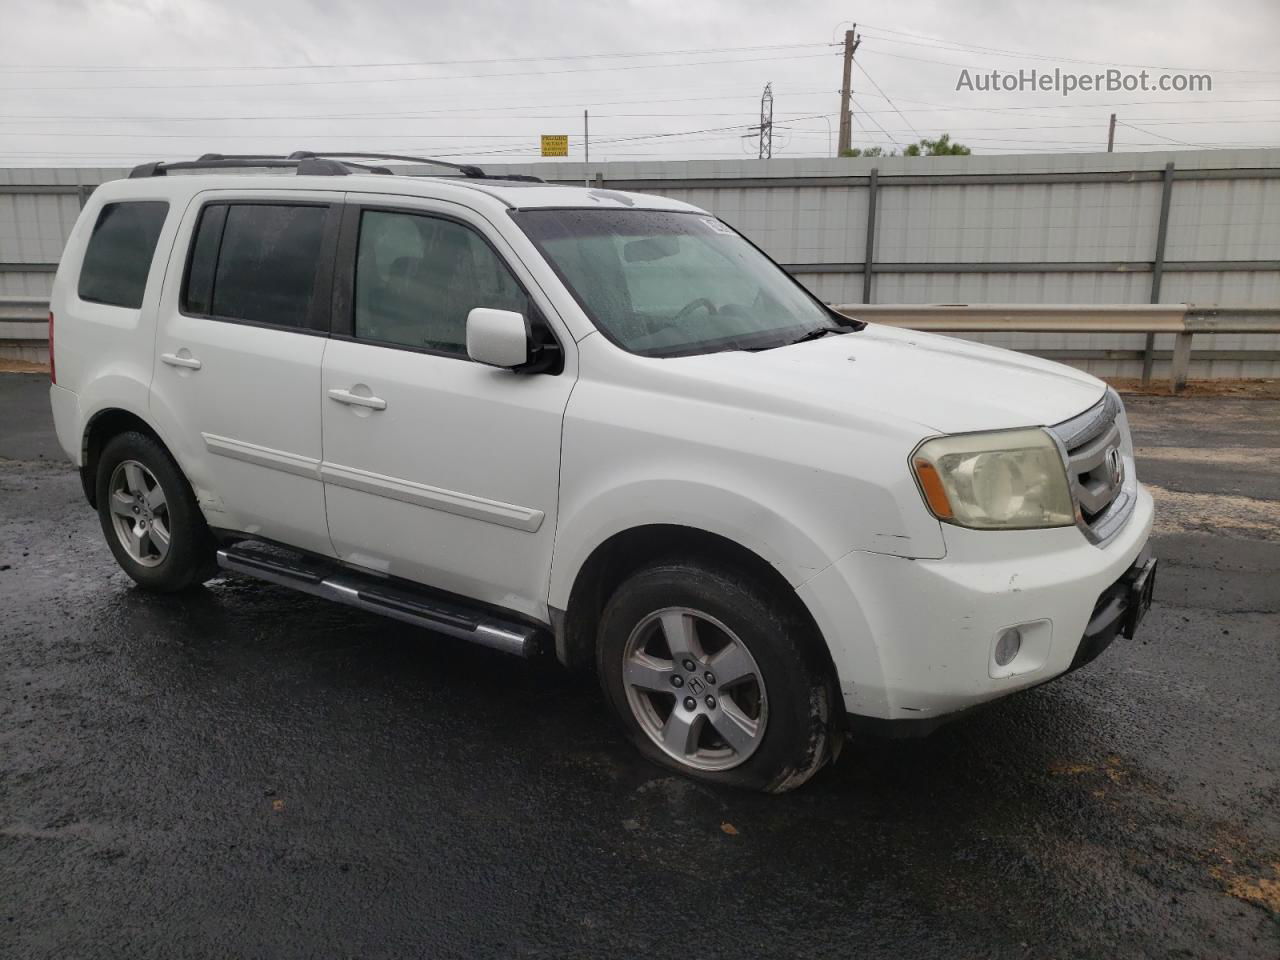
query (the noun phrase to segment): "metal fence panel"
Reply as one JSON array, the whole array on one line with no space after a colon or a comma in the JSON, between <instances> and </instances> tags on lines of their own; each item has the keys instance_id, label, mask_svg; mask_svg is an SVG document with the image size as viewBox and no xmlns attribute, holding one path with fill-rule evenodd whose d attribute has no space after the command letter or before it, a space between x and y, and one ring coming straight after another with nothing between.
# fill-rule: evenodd
<instances>
[{"instance_id":1,"label":"metal fence panel","mask_svg":"<svg viewBox=\"0 0 1280 960\"><path fill-rule=\"evenodd\" d=\"M530 173L563 183L602 182L605 187L662 193L707 208L742 230L827 302L911 303L1144 304L1151 300L1166 163L1174 163L1159 300L1203 305L1280 306L1280 149L1106 154L1022 155L924 158L810 159L614 162L584 165L575 161L486 167L494 173ZM0 168L0 296L48 296L55 264L84 197L82 188L127 174L119 168ZM1195 351L1254 351L1267 358L1192 359L1192 376L1280 375L1280 335L1197 334ZM1019 350L1141 351L1145 335L989 333L973 337ZM1092 357L1073 361L1099 374L1137 375L1140 360ZM1156 352L1172 349L1164 336L1156 337ZM873 263L869 284L864 266Z\"/></svg>"}]
</instances>

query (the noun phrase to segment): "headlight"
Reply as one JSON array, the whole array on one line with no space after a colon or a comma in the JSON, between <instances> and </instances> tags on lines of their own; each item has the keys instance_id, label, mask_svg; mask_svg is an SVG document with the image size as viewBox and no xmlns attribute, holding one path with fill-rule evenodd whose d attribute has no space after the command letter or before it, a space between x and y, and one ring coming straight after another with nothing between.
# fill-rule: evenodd
<instances>
[{"instance_id":1,"label":"headlight","mask_svg":"<svg viewBox=\"0 0 1280 960\"><path fill-rule=\"evenodd\" d=\"M996 432L939 437L923 442L911 456L911 465L926 504L937 519L973 529L1028 529L1071 525L1076 521L1063 460L1053 439L1042 429L1028 428Z\"/></svg>"}]
</instances>

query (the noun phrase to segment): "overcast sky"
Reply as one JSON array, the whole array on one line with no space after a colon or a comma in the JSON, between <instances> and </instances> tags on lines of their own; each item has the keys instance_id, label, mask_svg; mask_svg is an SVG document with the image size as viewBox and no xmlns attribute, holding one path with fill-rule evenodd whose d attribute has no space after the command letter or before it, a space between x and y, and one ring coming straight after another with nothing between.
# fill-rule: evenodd
<instances>
[{"instance_id":1,"label":"overcast sky","mask_svg":"<svg viewBox=\"0 0 1280 960\"><path fill-rule=\"evenodd\" d=\"M773 83L776 156L830 156L838 127L839 41L854 12L863 37L854 74L854 145L892 147L946 131L981 154L1103 149L1109 112L1118 113L1117 150L1203 146L1266 146L1280 143L1280 3L1275 0L1058 0L869 0L853 5L817 0L632 0L541 0L537 4L491 0L0 0L0 165L110 164L220 152L287 152L294 149L370 149L496 161L536 159L539 133L569 133L572 159L582 159L582 109L591 109L592 159L754 157L757 142L743 134L757 121L762 87ZM1210 73L1212 91L1180 93L985 92L956 88L962 71L1064 70L1091 74L1109 67Z\"/></svg>"}]
</instances>

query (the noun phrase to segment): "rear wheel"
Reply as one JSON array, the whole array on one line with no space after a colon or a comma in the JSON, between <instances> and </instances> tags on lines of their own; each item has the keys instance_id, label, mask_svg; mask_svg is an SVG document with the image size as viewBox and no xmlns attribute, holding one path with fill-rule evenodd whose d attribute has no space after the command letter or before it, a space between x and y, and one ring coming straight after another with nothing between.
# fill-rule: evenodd
<instances>
[{"instance_id":1,"label":"rear wheel","mask_svg":"<svg viewBox=\"0 0 1280 960\"><path fill-rule=\"evenodd\" d=\"M119 564L140 586L162 592L178 591L207 580L216 572L215 545L188 484L170 455L153 437L132 430L114 437L106 444L98 460L96 496L101 525L109 545Z\"/></svg>"},{"instance_id":2,"label":"rear wheel","mask_svg":"<svg viewBox=\"0 0 1280 960\"><path fill-rule=\"evenodd\" d=\"M604 690L631 740L651 760L701 779L774 792L795 788L811 776L829 759L834 737L834 687L812 627L786 601L750 578L687 561L658 564L634 575L620 585L604 609L597 648L598 666Z\"/></svg>"}]
</instances>

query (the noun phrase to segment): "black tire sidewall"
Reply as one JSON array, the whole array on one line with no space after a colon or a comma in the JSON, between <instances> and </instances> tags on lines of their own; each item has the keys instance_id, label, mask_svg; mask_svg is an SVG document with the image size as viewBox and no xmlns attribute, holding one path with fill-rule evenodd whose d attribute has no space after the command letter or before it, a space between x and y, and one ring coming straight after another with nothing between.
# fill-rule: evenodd
<instances>
[{"instance_id":1,"label":"black tire sidewall","mask_svg":"<svg viewBox=\"0 0 1280 960\"><path fill-rule=\"evenodd\" d=\"M789 789L802 783L825 762L832 740L832 688L828 671L814 648L813 628L784 603L779 603L750 579L692 563L675 562L652 566L630 577L613 593L602 614L597 645L597 664L603 691L628 738L648 759L691 776L721 784L774 792ZM665 607L685 607L704 612L729 627L748 648L763 673L768 709L764 741L744 763L726 771L701 771L682 764L662 751L650 738L632 714L622 678L623 652L633 628L646 616Z\"/></svg>"},{"instance_id":2,"label":"black tire sidewall","mask_svg":"<svg viewBox=\"0 0 1280 960\"><path fill-rule=\"evenodd\" d=\"M117 435L107 442L98 459L95 492L100 522L109 547L119 564L134 581L144 588L162 592L173 592L204 582L214 571L214 549L211 536L188 483L169 453L153 438L143 433L131 431ZM150 471L163 490L169 515L170 549L164 560L156 566L144 566L130 557L117 535L110 510L110 479L117 466L127 460L138 461Z\"/></svg>"}]
</instances>

